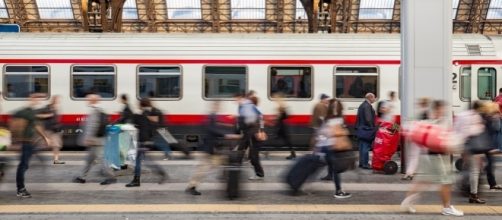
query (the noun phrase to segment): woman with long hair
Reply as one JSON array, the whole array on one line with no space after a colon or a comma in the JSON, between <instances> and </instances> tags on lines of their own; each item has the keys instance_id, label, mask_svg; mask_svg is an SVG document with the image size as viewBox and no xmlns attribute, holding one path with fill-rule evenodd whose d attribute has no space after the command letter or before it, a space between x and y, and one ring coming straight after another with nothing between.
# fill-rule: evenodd
<instances>
[{"instance_id":1,"label":"woman with long hair","mask_svg":"<svg viewBox=\"0 0 502 220\"><path fill-rule=\"evenodd\" d=\"M349 135L348 131L344 128L343 109L343 105L339 100L335 99L330 99L328 107L328 111L326 119L324 123L321 127L318 133L318 138L316 145L316 150L325 153L325 158L328 168L329 175L331 175L336 189L334 197L339 199L350 198L352 194L342 191L341 182L341 178L336 166L334 162L336 154L339 153L334 147L337 141L341 141L340 137Z\"/></svg>"}]
</instances>

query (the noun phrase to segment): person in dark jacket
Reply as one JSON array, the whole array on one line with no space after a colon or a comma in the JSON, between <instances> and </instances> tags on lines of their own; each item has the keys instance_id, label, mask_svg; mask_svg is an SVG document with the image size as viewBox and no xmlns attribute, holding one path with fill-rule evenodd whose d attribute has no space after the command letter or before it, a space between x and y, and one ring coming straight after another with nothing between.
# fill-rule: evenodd
<instances>
[{"instance_id":1,"label":"person in dark jacket","mask_svg":"<svg viewBox=\"0 0 502 220\"><path fill-rule=\"evenodd\" d=\"M376 100L375 95L371 93L365 95L366 100L359 106L357 114L357 119L355 129L356 127L356 134L363 130L370 131L375 131L376 127L375 122L375 111L372 105ZM359 167L365 169L371 169L369 162L369 153L374 137L364 137L357 135L359 139L358 141L359 149Z\"/></svg>"},{"instance_id":2,"label":"person in dark jacket","mask_svg":"<svg viewBox=\"0 0 502 220\"><path fill-rule=\"evenodd\" d=\"M214 102L206 124L206 137L204 141L205 146L204 150L206 154L204 158L200 162L196 170L192 176L188 185L185 192L192 195L202 195L198 190L197 192L197 187L202 179L212 170L223 164L224 160L224 155L221 154L221 149L217 149L222 145L221 141L224 139L240 139L241 135L231 134L233 132L229 129L225 128L224 124L220 123L218 119L218 115L220 108L220 102ZM232 127L231 125L225 127Z\"/></svg>"},{"instance_id":3,"label":"person in dark jacket","mask_svg":"<svg viewBox=\"0 0 502 220\"><path fill-rule=\"evenodd\" d=\"M57 95L52 97L51 101L48 105L37 112L37 117L42 123L45 130L46 135L48 136L51 141L51 146L46 146L53 150L53 164L65 164L65 162L59 160L59 156L60 150L63 146L62 139L62 127L59 121L59 110L60 96ZM35 143L40 146L41 144L43 147L43 141L39 135L36 139Z\"/></svg>"},{"instance_id":4,"label":"person in dark jacket","mask_svg":"<svg viewBox=\"0 0 502 220\"><path fill-rule=\"evenodd\" d=\"M289 133L289 127L285 120L287 120L289 116L288 112L287 107L284 101L284 95L281 93L277 93L273 95L276 100L277 106L277 114L276 124L277 134L277 138L283 141L285 145L289 147L290 152L290 156L286 157L287 160L291 160L296 158L296 153L293 146L291 142L291 139Z\"/></svg>"},{"instance_id":5,"label":"person in dark jacket","mask_svg":"<svg viewBox=\"0 0 502 220\"><path fill-rule=\"evenodd\" d=\"M163 113L158 109L152 106L150 99L146 98L140 99L140 108L142 112L141 114L134 115L133 124L137 127L138 131L138 142L139 146L136 158L136 164L134 172L134 179L125 187L139 187L140 185L141 168L142 160L144 160L146 151L153 149L162 150L158 146L154 144L154 138L158 135L157 129L159 129L163 122ZM149 163L149 165L156 174L160 175L160 179L159 184L164 183L167 178L167 174L160 166L152 162Z\"/></svg>"},{"instance_id":6,"label":"person in dark jacket","mask_svg":"<svg viewBox=\"0 0 502 220\"><path fill-rule=\"evenodd\" d=\"M128 97L126 94L122 94L120 100L120 101L124 106L124 107L120 115L120 118L113 124L124 124L131 123L133 119L133 113L131 109L128 101Z\"/></svg>"}]
</instances>

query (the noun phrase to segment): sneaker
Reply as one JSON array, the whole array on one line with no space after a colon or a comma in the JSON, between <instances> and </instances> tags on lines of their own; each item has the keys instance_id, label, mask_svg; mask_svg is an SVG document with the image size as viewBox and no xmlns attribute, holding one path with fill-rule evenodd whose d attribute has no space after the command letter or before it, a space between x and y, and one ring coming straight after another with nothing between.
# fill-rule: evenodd
<instances>
[{"instance_id":1,"label":"sneaker","mask_svg":"<svg viewBox=\"0 0 502 220\"><path fill-rule=\"evenodd\" d=\"M264 177L256 176L257 175L253 176L252 176L248 178L249 180L254 181L264 180Z\"/></svg>"},{"instance_id":2,"label":"sneaker","mask_svg":"<svg viewBox=\"0 0 502 220\"><path fill-rule=\"evenodd\" d=\"M459 216L459 217L464 215L465 214L461 211L456 209L452 206L448 207L450 208L443 208L442 211L442 215L449 216Z\"/></svg>"},{"instance_id":3,"label":"sneaker","mask_svg":"<svg viewBox=\"0 0 502 220\"><path fill-rule=\"evenodd\" d=\"M502 190L502 186L500 185L496 185L494 186L490 186L490 190Z\"/></svg>"},{"instance_id":4,"label":"sneaker","mask_svg":"<svg viewBox=\"0 0 502 220\"><path fill-rule=\"evenodd\" d=\"M190 194L196 196L201 195L201 193L195 189L197 188L195 187L190 187L188 188L184 191L188 194Z\"/></svg>"},{"instance_id":5,"label":"sneaker","mask_svg":"<svg viewBox=\"0 0 502 220\"><path fill-rule=\"evenodd\" d=\"M83 184L86 183L86 180L80 177L77 177L73 179L74 184L75 183L79 183Z\"/></svg>"},{"instance_id":6,"label":"sneaker","mask_svg":"<svg viewBox=\"0 0 502 220\"><path fill-rule=\"evenodd\" d=\"M117 179L113 178L109 178L111 179L107 179L100 183L100 185L108 185L112 184L117 183Z\"/></svg>"},{"instance_id":7,"label":"sneaker","mask_svg":"<svg viewBox=\"0 0 502 220\"><path fill-rule=\"evenodd\" d=\"M30 193L24 188L17 191L17 197L24 198L30 198L32 197Z\"/></svg>"},{"instance_id":8,"label":"sneaker","mask_svg":"<svg viewBox=\"0 0 502 220\"><path fill-rule=\"evenodd\" d=\"M418 196L417 194L413 194L413 195L407 197L402 201L401 206L400 205L402 211L406 212L411 214L416 213L416 209L413 206L414 202L417 200Z\"/></svg>"},{"instance_id":9,"label":"sneaker","mask_svg":"<svg viewBox=\"0 0 502 220\"><path fill-rule=\"evenodd\" d=\"M286 160L294 160L296 157L296 155L290 155L286 157Z\"/></svg>"},{"instance_id":10,"label":"sneaker","mask_svg":"<svg viewBox=\"0 0 502 220\"><path fill-rule=\"evenodd\" d=\"M352 196L350 195L352 194L341 191L339 191L335 193L334 197L338 199L344 199L349 198Z\"/></svg>"}]
</instances>

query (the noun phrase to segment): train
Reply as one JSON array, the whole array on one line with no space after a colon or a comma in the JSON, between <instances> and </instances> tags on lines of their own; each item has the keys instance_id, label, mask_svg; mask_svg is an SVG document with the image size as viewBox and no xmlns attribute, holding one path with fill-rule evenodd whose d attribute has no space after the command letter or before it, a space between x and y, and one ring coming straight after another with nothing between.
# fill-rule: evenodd
<instances>
[{"instance_id":1,"label":"train","mask_svg":"<svg viewBox=\"0 0 502 220\"><path fill-rule=\"evenodd\" d=\"M290 113L288 121L293 142L298 148L307 146L311 135L310 118L313 106L318 102L320 93L343 100L346 123L354 124L357 109L367 92L375 93L379 100L384 100L391 90L400 94L400 36L396 34L167 34L139 33L135 34L115 33L1 33L0 38L0 56L2 95L2 118L6 119L14 111L23 106L28 95L33 92L47 93L47 99L58 94L62 101L61 120L63 124L65 146L73 146L80 131L77 125L84 119L86 111L85 92L91 89L98 92L102 98L100 106L113 117L117 117L122 107L118 100L121 94L126 94L133 99L132 106L137 109L135 99L151 97L157 107L166 113L167 127L176 138L192 146L201 145L204 133L203 124L208 113L210 102L221 101L222 115L236 115L237 105L233 98L235 93L244 93L254 89L260 101L259 108L267 118L276 115L273 93L279 92L283 94ZM453 35L452 86L452 105L455 112L466 110L472 100L491 100L497 95L497 88L502 87L502 77L497 76L502 70L502 37L473 34Z\"/></svg>"}]
</instances>

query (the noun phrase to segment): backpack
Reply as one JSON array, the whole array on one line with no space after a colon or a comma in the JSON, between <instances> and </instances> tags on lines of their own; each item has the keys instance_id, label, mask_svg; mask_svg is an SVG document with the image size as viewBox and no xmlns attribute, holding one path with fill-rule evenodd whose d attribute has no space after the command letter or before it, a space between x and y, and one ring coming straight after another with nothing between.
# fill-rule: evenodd
<instances>
[{"instance_id":1,"label":"backpack","mask_svg":"<svg viewBox=\"0 0 502 220\"><path fill-rule=\"evenodd\" d=\"M96 137L102 137L106 136L106 128L108 125L108 116L103 110L99 109L97 110L99 113L99 125L97 130L96 131Z\"/></svg>"},{"instance_id":2,"label":"backpack","mask_svg":"<svg viewBox=\"0 0 502 220\"><path fill-rule=\"evenodd\" d=\"M28 124L28 120L25 119L17 116L20 111L23 111L21 110L13 114L12 118L9 120L8 125L9 130L11 133L11 138L13 143L17 143L25 140L25 137L24 137L26 129Z\"/></svg>"}]
</instances>

